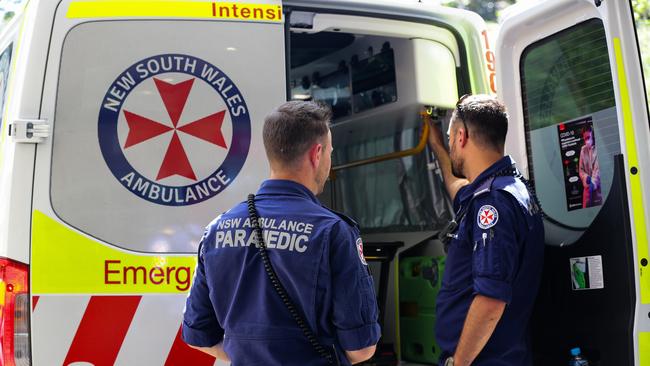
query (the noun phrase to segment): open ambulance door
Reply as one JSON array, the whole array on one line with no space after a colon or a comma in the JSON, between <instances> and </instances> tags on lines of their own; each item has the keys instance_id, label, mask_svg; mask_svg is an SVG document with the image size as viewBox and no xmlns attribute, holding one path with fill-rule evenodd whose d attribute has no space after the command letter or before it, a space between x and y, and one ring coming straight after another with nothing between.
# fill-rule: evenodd
<instances>
[{"instance_id":1,"label":"open ambulance door","mask_svg":"<svg viewBox=\"0 0 650 366\"><path fill-rule=\"evenodd\" d=\"M215 359L185 346L180 337L182 313L195 266L198 243L208 222L255 191L269 173L262 142L263 117L285 100L284 19L280 0L260 1L254 4L195 2L93 2L64 0L51 7L50 19L39 19L52 27L40 113L35 117L51 125L52 137L37 145L31 245L32 325L33 365L215 365Z\"/></svg>"},{"instance_id":2,"label":"open ambulance door","mask_svg":"<svg viewBox=\"0 0 650 366\"><path fill-rule=\"evenodd\" d=\"M599 365L650 365L650 268L648 264L648 231L650 215L650 141L647 104L631 6L628 1L558 0L516 8L502 24L497 41L497 93L507 105L511 118L506 149L525 170L533 183L545 214L546 246L544 273L532 324L535 365L558 365L568 362L570 348L580 347L588 360Z\"/></svg>"}]
</instances>

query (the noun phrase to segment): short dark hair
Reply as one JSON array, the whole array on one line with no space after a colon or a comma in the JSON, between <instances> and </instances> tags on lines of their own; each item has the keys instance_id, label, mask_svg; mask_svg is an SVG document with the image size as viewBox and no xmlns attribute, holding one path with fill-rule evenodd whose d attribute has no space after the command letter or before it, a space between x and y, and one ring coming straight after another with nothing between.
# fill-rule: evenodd
<instances>
[{"instance_id":1,"label":"short dark hair","mask_svg":"<svg viewBox=\"0 0 650 366\"><path fill-rule=\"evenodd\" d=\"M488 95L470 95L462 97L458 102L454 114L464 125L467 132L471 136L476 140L478 144L484 147L500 150L504 148L508 127L508 115L504 104L495 97Z\"/></svg>"},{"instance_id":2,"label":"short dark hair","mask_svg":"<svg viewBox=\"0 0 650 366\"><path fill-rule=\"evenodd\" d=\"M301 156L306 153L313 144L323 141L328 132L332 114L331 109L326 105L310 101L289 101L278 107L265 118L263 129L263 140L268 159L289 165L293 163Z\"/></svg>"}]
</instances>

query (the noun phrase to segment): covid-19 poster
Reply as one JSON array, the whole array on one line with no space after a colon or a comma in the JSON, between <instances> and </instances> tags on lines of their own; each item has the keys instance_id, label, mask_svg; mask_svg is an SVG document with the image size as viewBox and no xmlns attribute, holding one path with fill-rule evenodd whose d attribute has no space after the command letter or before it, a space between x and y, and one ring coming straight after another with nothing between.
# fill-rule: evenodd
<instances>
[{"instance_id":1,"label":"covid-19 poster","mask_svg":"<svg viewBox=\"0 0 650 366\"><path fill-rule=\"evenodd\" d=\"M597 154L597 150L592 118L589 117L558 124L558 134L564 175L567 209L569 211L602 205L601 184L600 171Z\"/></svg>"}]
</instances>

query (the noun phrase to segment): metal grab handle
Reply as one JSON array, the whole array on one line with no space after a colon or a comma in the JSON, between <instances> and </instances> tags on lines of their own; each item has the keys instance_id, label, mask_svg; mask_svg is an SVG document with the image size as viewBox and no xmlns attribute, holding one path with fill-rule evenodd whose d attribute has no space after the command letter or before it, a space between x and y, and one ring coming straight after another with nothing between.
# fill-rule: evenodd
<instances>
[{"instance_id":1,"label":"metal grab handle","mask_svg":"<svg viewBox=\"0 0 650 366\"><path fill-rule=\"evenodd\" d=\"M335 180L337 171L360 166L366 165L399 158L416 155L423 151L426 146L430 127L426 121L424 121L421 136L419 142L415 147L405 150L394 152L352 162L332 167L330 171L330 179Z\"/></svg>"}]
</instances>

